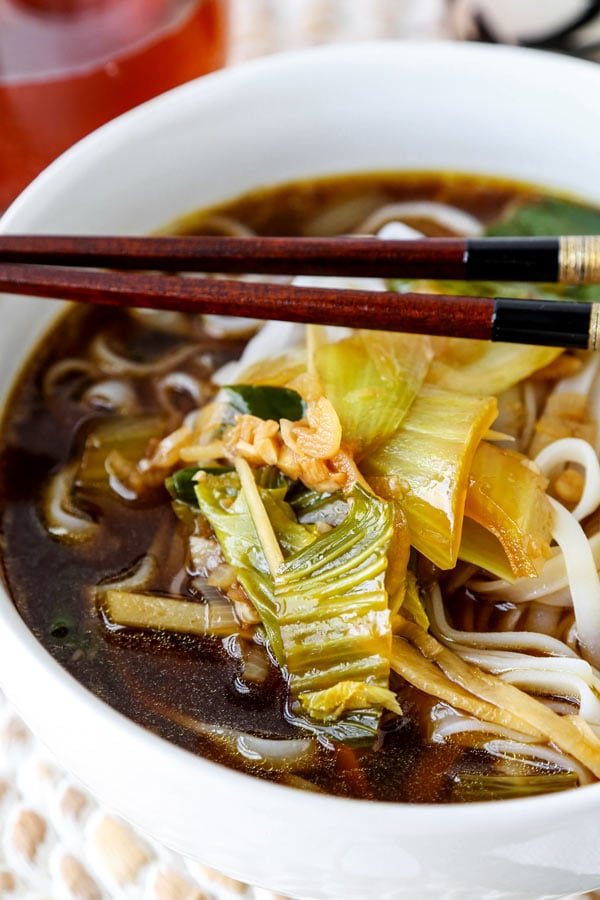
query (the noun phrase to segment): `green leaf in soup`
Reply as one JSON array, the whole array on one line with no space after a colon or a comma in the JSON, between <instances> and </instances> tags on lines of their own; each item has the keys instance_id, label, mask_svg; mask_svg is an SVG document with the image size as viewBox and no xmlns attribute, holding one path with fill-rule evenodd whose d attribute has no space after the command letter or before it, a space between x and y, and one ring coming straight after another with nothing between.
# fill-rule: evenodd
<instances>
[{"instance_id":1,"label":"green leaf in soup","mask_svg":"<svg viewBox=\"0 0 600 900\"><path fill-rule=\"evenodd\" d=\"M533 202L511 205L503 217L488 225L483 233L487 236L542 237L575 234L600 234L600 209L580 203L560 198L546 197ZM564 286L545 284L530 284L514 282L485 282L433 281L423 279L407 281L394 280L391 284L391 289L401 292L414 291L492 297L505 296L521 298L554 299L558 298L592 302L600 298L600 289L597 285L577 286Z\"/></svg>"},{"instance_id":2,"label":"green leaf in soup","mask_svg":"<svg viewBox=\"0 0 600 900\"><path fill-rule=\"evenodd\" d=\"M401 293L411 292L444 294L461 296L504 297L510 296L520 299L556 299L564 293L564 288L555 285L524 282L501 282L416 279L410 281L404 280L393 280L390 288Z\"/></svg>"},{"instance_id":3,"label":"green leaf in soup","mask_svg":"<svg viewBox=\"0 0 600 900\"><path fill-rule=\"evenodd\" d=\"M383 706L393 707L395 700L388 687L391 632L385 585L386 556L393 528L391 505L357 487L348 498L348 512L341 523L322 535L312 525L300 523L285 498L285 489L266 489L259 486L260 495L285 559L275 576L271 575L251 513L236 473L208 477L195 486L199 509L212 526L227 562L235 568L236 576L257 609L266 631L272 652L289 679L293 715L300 725L332 739L354 743L374 740Z\"/></svg>"},{"instance_id":4,"label":"green leaf in soup","mask_svg":"<svg viewBox=\"0 0 600 900\"><path fill-rule=\"evenodd\" d=\"M179 501L196 510L198 509L197 499L195 490L197 481L196 476L202 471L208 474L220 475L232 471L232 467L202 467L192 466L177 470L165 480L165 485L173 500Z\"/></svg>"},{"instance_id":5,"label":"green leaf in soup","mask_svg":"<svg viewBox=\"0 0 600 900\"><path fill-rule=\"evenodd\" d=\"M305 411L305 404L300 394L294 390L273 385L242 384L224 386L223 391L227 399L237 412L244 414L249 414L265 420L276 420L285 419L296 421L304 417Z\"/></svg>"},{"instance_id":6,"label":"green leaf in soup","mask_svg":"<svg viewBox=\"0 0 600 900\"><path fill-rule=\"evenodd\" d=\"M600 234L600 210L586 205L564 199L547 197L535 202L511 207L506 216L490 225L485 230L485 235L496 236L559 236L569 234Z\"/></svg>"},{"instance_id":7,"label":"green leaf in soup","mask_svg":"<svg viewBox=\"0 0 600 900\"><path fill-rule=\"evenodd\" d=\"M497 800L509 798L528 797L565 790L577 786L578 782L577 774L573 771L533 774L507 775L498 774L462 773L455 776L452 794L452 799L461 802L480 802Z\"/></svg>"}]
</instances>

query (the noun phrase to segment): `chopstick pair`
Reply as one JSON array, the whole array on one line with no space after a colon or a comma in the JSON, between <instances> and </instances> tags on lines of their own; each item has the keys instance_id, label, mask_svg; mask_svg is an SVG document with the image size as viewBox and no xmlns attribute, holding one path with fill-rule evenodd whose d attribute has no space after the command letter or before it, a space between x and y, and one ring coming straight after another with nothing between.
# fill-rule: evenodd
<instances>
[{"instance_id":1,"label":"chopstick pair","mask_svg":"<svg viewBox=\"0 0 600 900\"><path fill-rule=\"evenodd\" d=\"M100 304L184 311L420 333L595 350L600 349L600 302L588 303L342 289L184 277L183 272L349 275L356 277L411 278L551 282L561 284L600 283L600 236L567 236L555 238L428 238L417 240L379 240L369 237L316 238L280 237L72 237L0 235L0 291ZM97 271L101 268L137 271ZM164 272L180 273L178 278Z\"/></svg>"}]
</instances>

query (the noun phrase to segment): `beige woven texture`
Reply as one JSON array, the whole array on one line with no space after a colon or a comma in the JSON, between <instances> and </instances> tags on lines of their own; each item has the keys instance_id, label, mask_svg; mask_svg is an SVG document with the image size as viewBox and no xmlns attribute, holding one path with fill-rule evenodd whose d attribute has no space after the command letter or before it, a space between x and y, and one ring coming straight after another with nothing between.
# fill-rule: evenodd
<instances>
[{"instance_id":1,"label":"beige woven texture","mask_svg":"<svg viewBox=\"0 0 600 900\"><path fill-rule=\"evenodd\" d=\"M145 900L286 900L270 892L247 886L172 853L101 806L42 747L5 698L0 693L0 897L9 900ZM449 20L445 0L232 0L230 65L274 52L325 43L398 38L450 38L457 22Z\"/></svg>"}]
</instances>

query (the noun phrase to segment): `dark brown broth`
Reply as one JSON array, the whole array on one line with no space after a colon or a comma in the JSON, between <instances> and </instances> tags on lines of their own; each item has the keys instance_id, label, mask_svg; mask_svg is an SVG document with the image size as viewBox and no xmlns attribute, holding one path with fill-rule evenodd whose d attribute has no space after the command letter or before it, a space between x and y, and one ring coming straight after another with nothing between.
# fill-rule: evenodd
<instances>
[{"instance_id":1,"label":"dark brown broth","mask_svg":"<svg viewBox=\"0 0 600 900\"><path fill-rule=\"evenodd\" d=\"M284 719L285 685L274 667L265 687L239 690L239 664L221 640L152 634L108 633L91 598L91 587L130 568L143 556L162 528L169 533L164 556L171 560L152 588L167 591L179 561L184 559L186 537L173 514L166 491L159 487L145 503L129 503L109 495L84 503L100 524L99 536L88 544L64 544L47 533L40 514L44 486L50 475L80 452L85 436L103 414L85 407L80 400L85 384L80 375L63 381L51 404L44 399L43 372L56 361L72 356L82 358L97 332L106 332L109 342L132 359L153 359L181 341L197 343L197 357L209 354L215 367L240 354L240 341L218 341L202 333L196 322L185 337L166 337L120 311L73 308L43 342L26 367L10 399L3 426L0 465L1 524L4 578L18 611L37 638L62 665L95 694L141 724L188 749L240 767L240 760L225 757L214 745L167 713L269 736L302 735ZM521 186L495 180L457 176L420 175L412 177L386 174L330 179L254 193L235 202L181 221L176 230L188 232L213 229L206 216L228 215L265 234L316 233L315 219L334 209L351 210L344 228L355 228L369 212L387 202L419 198L454 203L487 221L496 217L514 197L536 197ZM319 766L308 776L315 786L333 793L415 802L449 800L452 774L477 758L477 753L442 745L424 747L420 734L432 702L395 678L405 716L385 723L377 749L356 751L359 767L348 765L344 753L320 748ZM144 404L144 414L159 414L150 380L136 379L137 396ZM199 365L195 356L177 369L188 372Z\"/></svg>"}]
</instances>

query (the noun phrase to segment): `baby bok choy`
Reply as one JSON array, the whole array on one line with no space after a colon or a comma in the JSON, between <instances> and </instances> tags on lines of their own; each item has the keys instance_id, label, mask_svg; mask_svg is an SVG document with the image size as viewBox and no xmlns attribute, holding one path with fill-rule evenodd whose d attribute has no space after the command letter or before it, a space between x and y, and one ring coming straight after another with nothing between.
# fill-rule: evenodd
<instances>
[{"instance_id":1,"label":"baby bok choy","mask_svg":"<svg viewBox=\"0 0 600 900\"><path fill-rule=\"evenodd\" d=\"M357 742L373 739L384 707L401 713L395 696L388 688L391 647L390 619L384 583L387 551L392 535L392 506L356 485L347 497L348 511L342 522L321 534L314 525L300 523L285 496L285 488L262 488L248 469L255 491L237 473L207 474L196 484L197 503L202 516L211 524L226 560L235 570L238 581L260 614L272 652L289 683L291 715L304 726L338 741ZM279 551L270 549L274 540Z\"/></svg>"}]
</instances>

